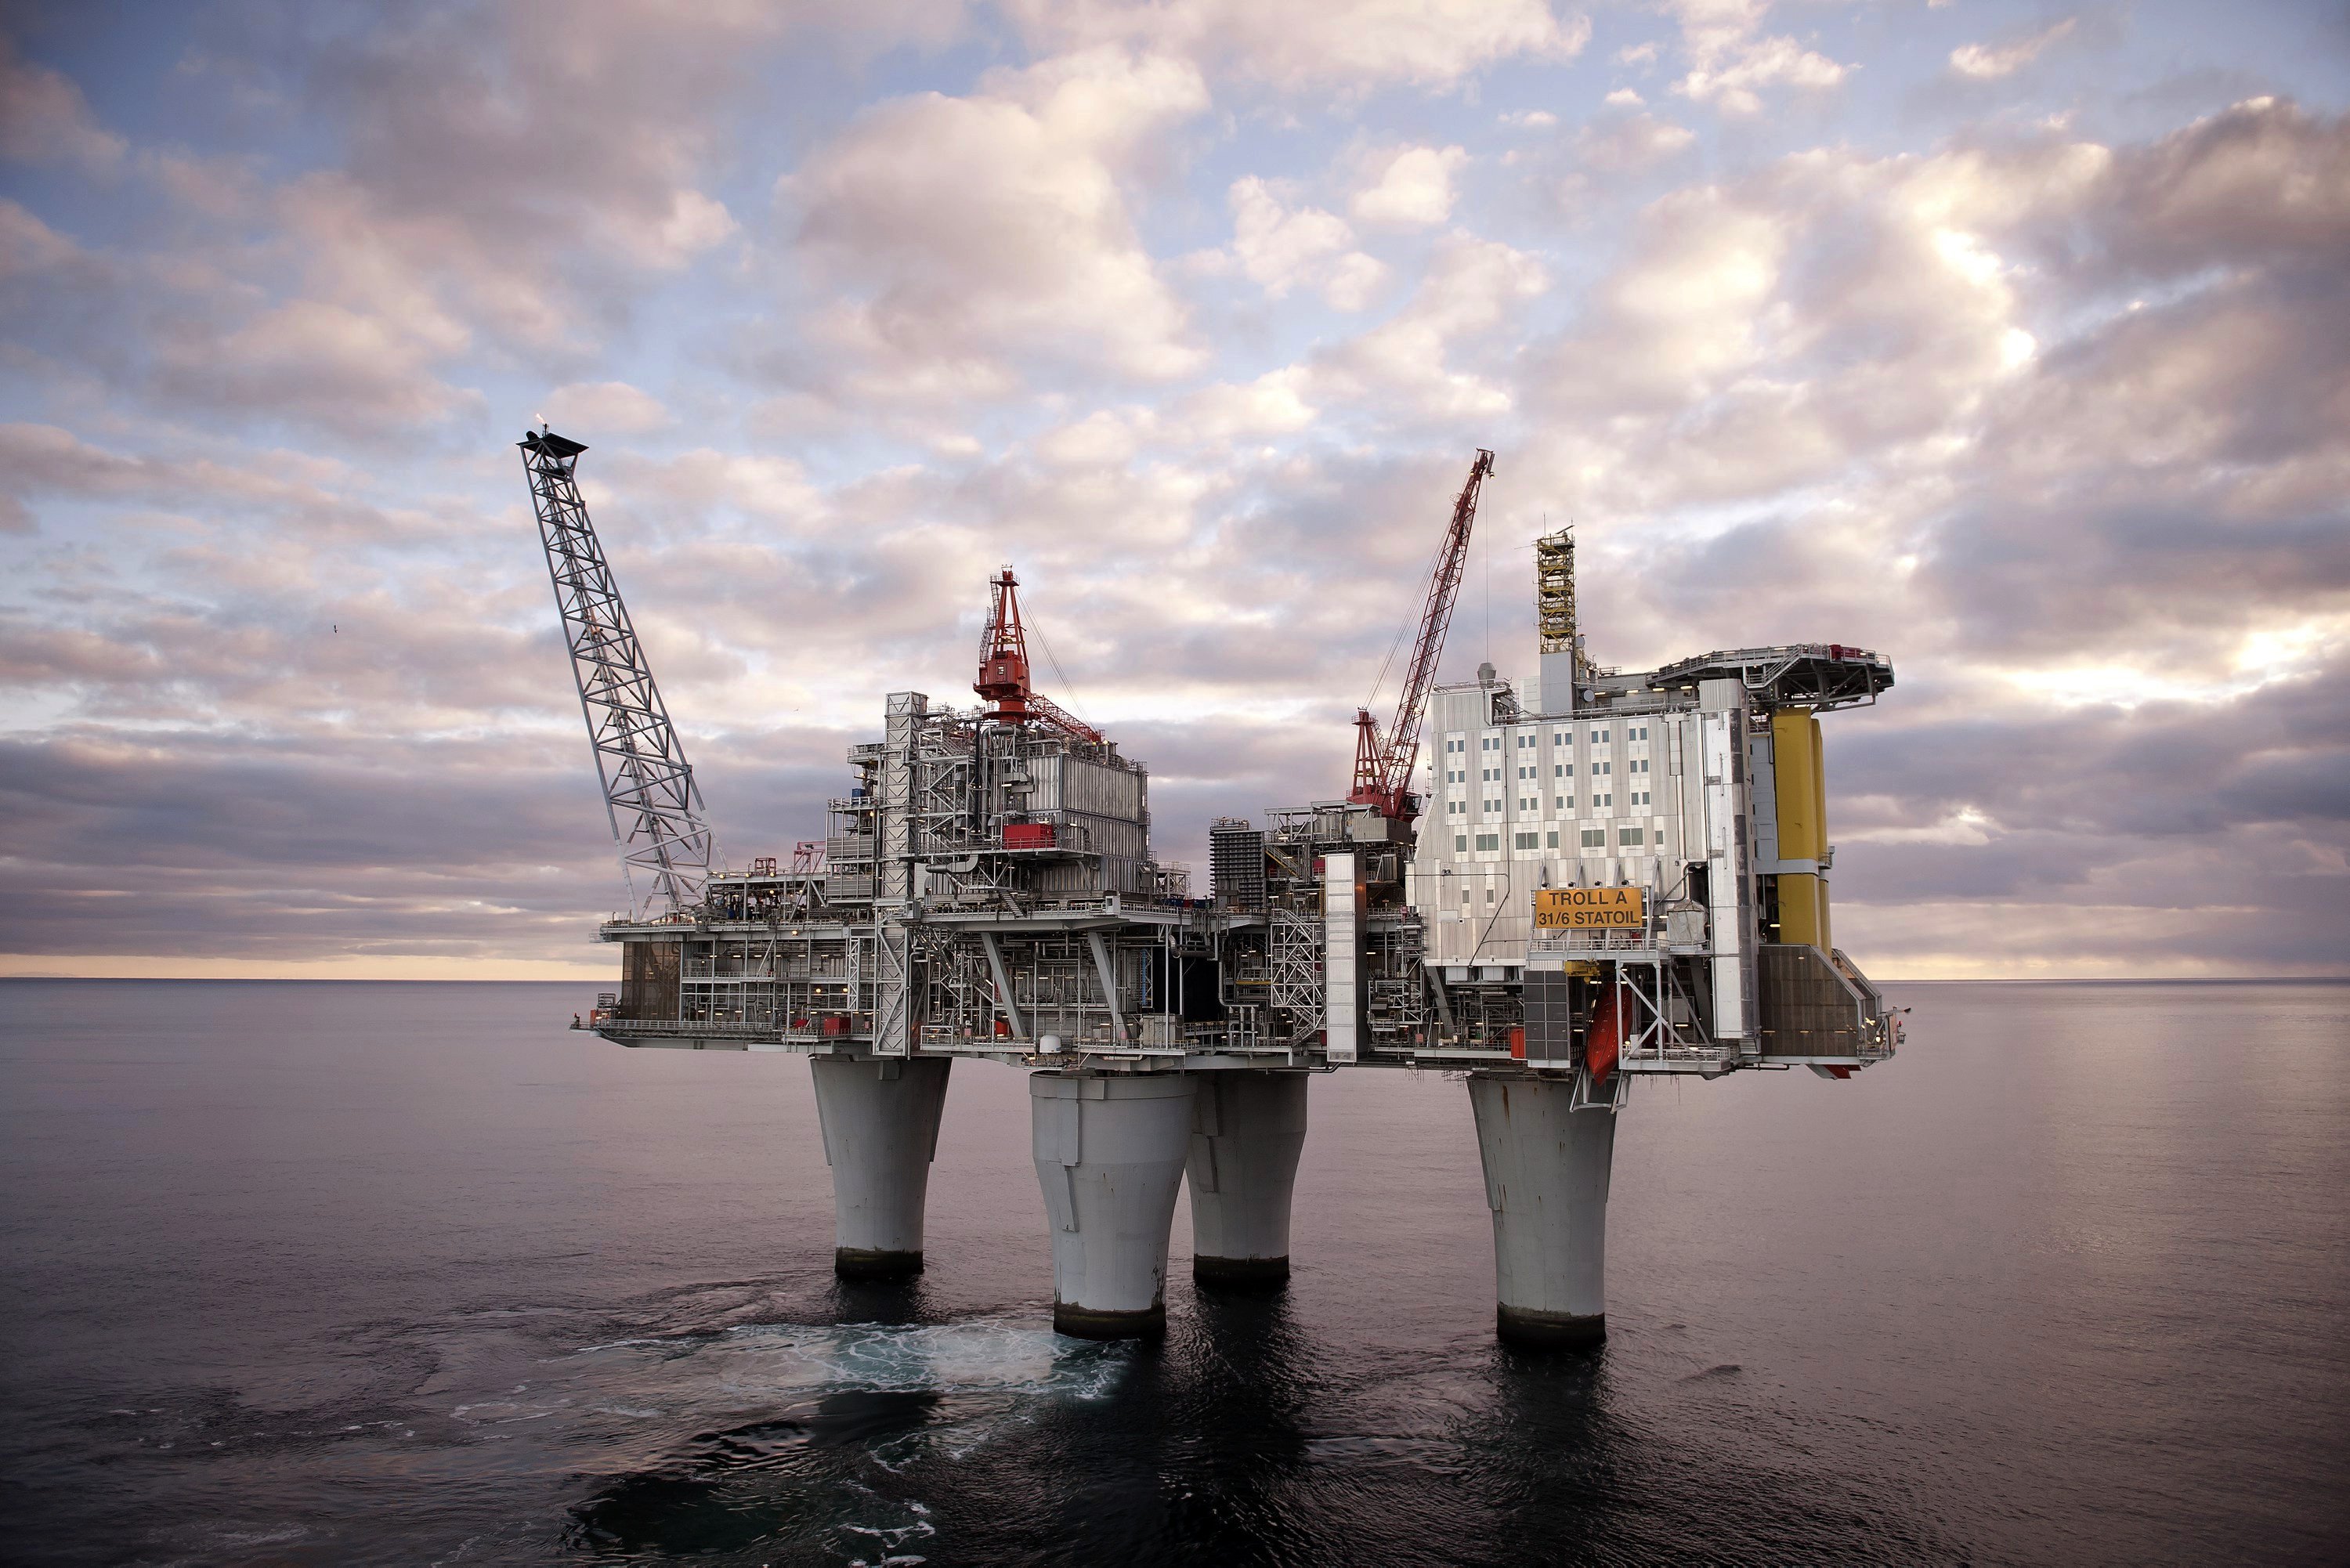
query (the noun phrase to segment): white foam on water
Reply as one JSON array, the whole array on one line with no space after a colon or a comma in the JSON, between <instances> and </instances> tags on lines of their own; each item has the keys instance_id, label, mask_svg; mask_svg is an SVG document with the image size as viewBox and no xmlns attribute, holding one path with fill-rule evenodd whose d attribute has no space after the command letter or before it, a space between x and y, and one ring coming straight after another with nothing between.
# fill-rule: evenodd
<instances>
[{"instance_id":1,"label":"white foam on water","mask_svg":"<svg viewBox=\"0 0 2350 1568\"><path fill-rule=\"evenodd\" d=\"M853 1568L897 1568L900 1565L923 1563L927 1558L898 1550L910 1542L932 1537L938 1532L928 1518L929 1509L917 1501L905 1505L915 1517L909 1523L896 1526L875 1526L847 1522L838 1527L841 1533L872 1538L885 1554L870 1562L861 1557L851 1558Z\"/></svg>"},{"instance_id":2,"label":"white foam on water","mask_svg":"<svg viewBox=\"0 0 2350 1568\"><path fill-rule=\"evenodd\" d=\"M247 1551L260 1547L286 1544L302 1539L309 1533L306 1526L296 1523L274 1528L258 1530L221 1530L215 1532L215 1541L218 1545L230 1550Z\"/></svg>"},{"instance_id":3,"label":"white foam on water","mask_svg":"<svg viewBox=\"0 0 2350 1568\"><path fill-rule=\"evenodd\" d=\"M568 1398L556 1397L536 1407L504 1398L457 1405L451 1409L452 1416L475 1426L499 1426L543 1420L566 1409L573 1402Z\"/></svg>"},{"instance_id":4,"label":"white foam on water","mask_svg":"<svg viewBox=\"0 0 2350 1568\"><path fill-rule=\"evenodd\" d=\"M740 1407L855 1390L866 1391L1100 1398L1111 1391L1128 1361L1121 1346L1072 1341L1024 1321L983 1318L944 1324L749 1324L699 1339L622 1340L590 1346L565 1356L574 1374L601 1375L598 1407L619 1415L675 1407L679 1398L693 1402L696 1383L718 1403Z\"/></svg>"},{"instance_id":5,"label":"white foam on water","mask_svg":"<svg viewBox=\"0 0 2350 1568\"><path fill-rule=\"evenodd\" d=\"M1014 1320L977 1319L936 1325L844 1324L795 1333L792 1349L823 1369L837 1386L889 1391L1024 1394L1097 1398L1108 1392L1127 1366L1127 1357L1118 1347L1074 1343L1046 1329ZM762 1329L734 1330L735 1337L757 1340Z\"/></svg>"},{"instance_id":6,"label":"white foam on water","mask_svg":"<svg viewBox=\"0 0 2350 1568\"><path fill-rule=\"evenodd\" d=\"M596 1415L613 1415L637 1419L652 1419L661 1417L666 1412L660 1407L646 1405L633 1405L608 1401L583 1407L587 1413Z\"/></svg>"}]
</instances>

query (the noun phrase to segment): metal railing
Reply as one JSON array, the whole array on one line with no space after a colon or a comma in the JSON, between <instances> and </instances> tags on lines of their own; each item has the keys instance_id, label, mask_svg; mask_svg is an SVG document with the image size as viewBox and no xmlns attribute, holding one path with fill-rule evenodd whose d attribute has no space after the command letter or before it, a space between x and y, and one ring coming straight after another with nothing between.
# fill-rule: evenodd
<instances>
[{"instance_id":1,"label":"metal railing","mask_svg":"<svg viewBox=\"0 0 2350 1568\"><path fill-rule=\"evenodd\" d=\"M1644 928L1604 928L1562 930L1538 930L1529 940L1529 950L1546 952L1623 952L1649 950L1659 945L1659 932Z\"/></svg>"},{"instance_id":2,"label":"metal railing","mask_svg":"<svg viewBox=\"0 0 2350 1568\"><path fill-rule=\"evenodd\" d=\"M756 1022L635 1019L607 1019L592 1026L599 1032L615 1034L708 1038L770 1039L780 1037L785 1031L773 1022Z\"/></svg>"}]
</instances>

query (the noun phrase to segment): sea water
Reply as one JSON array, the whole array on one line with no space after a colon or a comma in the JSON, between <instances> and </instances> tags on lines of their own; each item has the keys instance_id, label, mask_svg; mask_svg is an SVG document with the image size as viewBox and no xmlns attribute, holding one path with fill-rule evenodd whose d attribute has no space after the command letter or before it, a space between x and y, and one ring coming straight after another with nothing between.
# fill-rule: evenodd
<instances>
[{"instance_id":1,"label":"sea water","mask_svg":"<svg viewBox=\"0 0 2350 1568\"><path fill-rule=\"evenodd\" d=\"M1523 1355L1494 1343L1492 1240L1465 1089L1446 1075L1353 1070L1316 1080L1295 1208L1295 1278L1283 1292L1216 1295L1190 1283L1188 1211L1176 1213L1163 1345L1089 1345L1050 1333L1051 1256L1017 1071L959 1064L931 1183L927 1273L913 1286L845 1285L832 1276L829 1186L805 1064L788 1055L628 1051L565 1027L593 986L0 981L0 1560L55 1563L2102 1563L2350 1561L2350 987L2314 983L1894 985L1913 1013L1899 1058L1837 1084L1801 1073L1636 1084L1617 1137L1608 1241L1608 1343L1597 1355Z\"/></svg>"}]
</instances>

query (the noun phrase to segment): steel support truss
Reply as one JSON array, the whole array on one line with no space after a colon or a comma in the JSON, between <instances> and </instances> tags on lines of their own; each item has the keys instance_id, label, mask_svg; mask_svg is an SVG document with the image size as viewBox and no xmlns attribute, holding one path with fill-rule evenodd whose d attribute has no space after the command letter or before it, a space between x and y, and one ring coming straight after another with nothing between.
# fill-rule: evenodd
<instances>
[{"instance_id":1,"label":"steel support truss","mask_svg":"<svg viewBox=\"0 0 2350 1568\"><path fill-rule=\"evenodd\" d=\"M1324 997L1322 922L1318 917L1278 907L1269 911L1268 972L1268 1007L1289 1015L1292 1038L1303 1038L1322 1027Z\"/></svg>"},{"instance_id":2,"label":"steel support truss","mask_svg":"<svg viewBox=\"0 0 2350 1568\"><path fill-rule=\"evenodd\" d=\"M1653 951L1632 955L1611 955L1617 984L1622 1033L1618 1057L1618 1069L1627 1073L1719 1072L1725 1069L1735 1052L1710 1039L1694 1021L1700 1015L1692 999L1682 985L1670 956ZM1693 1020L1687 1027L1675 1024L1672 1014L1678 1011Z\"/></svg>"}]
</instances>

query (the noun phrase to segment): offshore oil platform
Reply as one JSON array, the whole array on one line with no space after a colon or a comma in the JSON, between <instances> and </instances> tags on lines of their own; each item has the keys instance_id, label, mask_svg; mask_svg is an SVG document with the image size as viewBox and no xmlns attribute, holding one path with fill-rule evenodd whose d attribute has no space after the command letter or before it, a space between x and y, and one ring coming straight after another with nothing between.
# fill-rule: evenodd
<instances>
[{"instance_id":1,"label":"offshore oil platform","mask_svg":"<svg viewBox=\"0 0 2350 1568\"><path fill-rule=\"evenodd\" d=\"M577 486L582 444L542 429L519 443L631 902L598 934L621 950L619 990L601 996L588 1025L621 1045L806 1054L836 1193L836 1266L844 1276L904 1275L921 1269L927 1177L953 1064L976 1057L1029 1072L1035 1161L1052 1229L1056 1329L1094 1338L1160 1332L1170 1227L1179 1185L1190 1182L1197 1281L1211 1284L1287 1277L1291 1202L1314 1075L1346 1068L1440 1068L1466 1075L1495 1238L1499 1334L1519 1344L1587 1345L1605 1337L1604 1245L1614 1128L1635 1077L1803 1067L1839 1080L1895 1053L1899 1021L1831 938L1820 712L1870 702L1894 681L1886 658L1836 644L1737 649L1631 673L1593 664L1577 629L1572 530L1535 542L1540 667L1524 694L1483 664L1472 683L1434 683L1492 453L1477 452L1436 553L1398 709L1386 727L1358 712L1355 776L1346 797L1214 821L1206 894L1152 854L1146 767L1034 688L1014 571L992 578L972 707L889 693L880 739L855 746L825 835L730 870Z\"/></svg>"}]
</instances>

